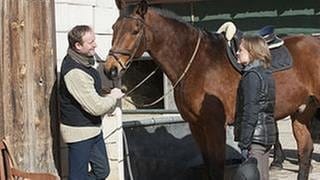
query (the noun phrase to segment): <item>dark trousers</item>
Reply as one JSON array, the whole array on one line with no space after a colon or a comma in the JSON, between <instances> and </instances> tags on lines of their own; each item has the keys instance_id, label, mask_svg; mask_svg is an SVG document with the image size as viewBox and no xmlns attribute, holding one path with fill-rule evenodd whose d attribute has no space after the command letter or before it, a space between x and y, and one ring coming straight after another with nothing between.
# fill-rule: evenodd
<instances>
[{"instance_id":1,"label":"dark trousers","mask_svg":"<svg viewBox=\"0 0 320 180\"><path fill-rule=\"evenodd\" d=\"M69 180L97 180L104 179L108 176L110 172L105 145L102 132L98 136L82 141L74 143L68 143L69 169ZM92 170L88 173L88 166L89 162Z\"/></svg>"}]
</instances>

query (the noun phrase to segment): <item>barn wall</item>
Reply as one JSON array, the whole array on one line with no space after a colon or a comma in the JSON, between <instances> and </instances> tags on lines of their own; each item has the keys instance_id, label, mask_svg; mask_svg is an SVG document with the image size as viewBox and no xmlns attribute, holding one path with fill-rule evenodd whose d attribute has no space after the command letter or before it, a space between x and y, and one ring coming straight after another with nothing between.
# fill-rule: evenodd
<instances>
[{"instance_id":1,"label":"barn wall","mask_svg":"<svg viewBox=\"0 0 320 180\"><path fill-rule=\"evenodd\" d=\"M0 105L1 119L0 132L1 138L5 137L11 147L13 155L19 168L30 171L36 171L56 173L56 163L53 158L57 156L55 149L54 137L56 134L50 130L56 128L56 124L55 83L56 73L54 26L54 4L53 0L32 1L30 0L2 0L0 3L0 25L1 29L0 34L0 46L1 50L0 63L0 82L1 101Z\"/></svg>"}]
</instances>

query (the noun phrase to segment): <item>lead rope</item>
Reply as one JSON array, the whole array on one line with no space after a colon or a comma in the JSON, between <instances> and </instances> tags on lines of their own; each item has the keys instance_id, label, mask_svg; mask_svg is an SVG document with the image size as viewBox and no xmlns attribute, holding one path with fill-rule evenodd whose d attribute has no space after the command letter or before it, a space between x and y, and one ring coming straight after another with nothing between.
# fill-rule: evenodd
<instances>
[{"instance_id":1,"label":"lead rope","mask_svg":"<svg viewBox=\"0 0 320 180\"><path fill-rule=\"evenodd\" d=\"M156 100L150 103L146 104L138 104L134 102L127 98L128 94L132 93L134 91L132 90L130 90L129 93L125 94L124 99L125 100L131 104L136 106L137 107L149 107L154 105L161 101L165 97L174 90L174 89L180 82L184 77L188 71L191 66L191 65L194 60L196 54L197 54L201 40L201 31L199 31L199 34L196 46L194 51L184 71L179 78L169 90L162 96ZM144 82L149 78L152 76L150 75L141 82L134 88L133 88L134 90L136 89Z\"/></svg>"},{"instance_id":2,"label":"lead rope","mask_svg":"<svg viewBox=\"0 0 320 180\"><path fill-rule=\"evenodd\" d=\"M132 171L131 164L129 149L128 145L127 138L125 131L123 129L123 136L124 144L125 148L124 146L125 153L124 151L125 157L123 158L125 158L127 162L127 166L130 179L130 180L134 180Z\"/></svg>"}]
</instances>

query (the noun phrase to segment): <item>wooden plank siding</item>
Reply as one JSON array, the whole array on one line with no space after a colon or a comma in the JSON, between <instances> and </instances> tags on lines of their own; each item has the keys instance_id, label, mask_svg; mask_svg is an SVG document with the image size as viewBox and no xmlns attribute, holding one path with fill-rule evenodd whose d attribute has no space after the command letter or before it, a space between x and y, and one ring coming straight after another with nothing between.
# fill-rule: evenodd
<instances>
[{"instance_id":1,"label":"wooden plank siding","mask_svg":"<svg viewBox=\"0 0 320 180\"><path fill-rule=\"evenodd\" d=\"M57 154L58 150L56 146L58 137L57 135L58 129L57 122L55 82L56 78L55 38L54 15L54 0L2 0L0 3L1 14L0 15L0 47L1 51L0 64L0 77L1 81L0 88L1 97L0 110L1 117L0 122L0 132L1 138L5 137L8 141L13 151L13 155L19 168L28 171L45 172L49 172L57 174L57 168L55 164L54 157L59 158Z\"/></svg>"}]
</instances>

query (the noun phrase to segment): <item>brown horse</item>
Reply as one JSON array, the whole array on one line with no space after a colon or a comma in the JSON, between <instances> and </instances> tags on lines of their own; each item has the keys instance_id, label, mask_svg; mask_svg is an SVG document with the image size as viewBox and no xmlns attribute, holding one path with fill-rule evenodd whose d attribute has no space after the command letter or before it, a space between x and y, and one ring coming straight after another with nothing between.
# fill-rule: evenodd
<instances>
[{"instance_id":1,"label":"brown horse","mask_svg":"<svg viewBox=\"0 0 320 180\"><path fill-rule=\"evenodd\" d=\"M225 125L233 123L235 114L235 101L236 91L240 75L232 66L227 59L225 41L222 35L218 34L209 35L192 26L165 13L141 3L136 6L129 6L124 9L113 27L114 31L112 45L104 67L106 72L115 77L121 75L128 67L133 58L141 56L146 50L153 59L161 68L173 84L177 83L174 92L176 104L184 120L188 122L193 135L199 146L208 169L209 175L212 179L224 179L224 171L226 134ZM276 81L276 110L275 115L276 119L281 119L289 115L291 116L294 135L298 145L299 165L299 179L308 179L311 155L313 151L313 144L309 130L310 120L319 104L320 94L320 40L310 36L299 35L285 38L285 44L291 53L294 61L291 69L274 73L274 77Z\"/></svg>"}]
</instances>

